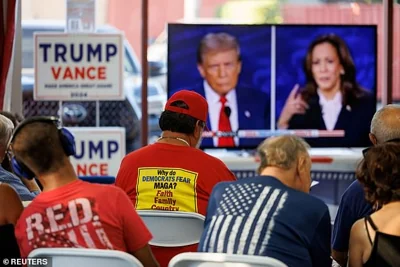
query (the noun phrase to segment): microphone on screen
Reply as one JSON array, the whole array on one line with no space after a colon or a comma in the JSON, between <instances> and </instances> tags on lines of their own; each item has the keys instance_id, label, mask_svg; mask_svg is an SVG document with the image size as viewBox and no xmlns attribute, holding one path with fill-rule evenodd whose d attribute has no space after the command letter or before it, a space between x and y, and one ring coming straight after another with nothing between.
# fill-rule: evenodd
<instances>
[{"instance_id":1,"label":"microphone on screen","mask_svg":"<svg viewBox=\"0 0 400 267\"><path fill-rule=\"evenodd\" d=\"M228 118L230 117L231 113L231 108L229 106L225 106L224 108L224 112Z\"/></svg>"}]
</instances>

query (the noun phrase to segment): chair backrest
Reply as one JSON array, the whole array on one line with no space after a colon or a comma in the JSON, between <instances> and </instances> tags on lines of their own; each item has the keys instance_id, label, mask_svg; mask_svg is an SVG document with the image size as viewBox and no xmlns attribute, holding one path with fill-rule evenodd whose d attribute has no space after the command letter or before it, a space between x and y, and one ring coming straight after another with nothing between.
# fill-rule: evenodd
<instances>
[{"instance_id":1,"label":"chair backrest","mask_svg":"<svg viewBox=\"0 0 400 267\"><path fill-rule=\"evenodd\" d=\"M176 256L169 263L168 267L287 267L287 265L280 261L271 257L263 256L239 255L228 254L220 253L183 253Z\"/></svg>"},{"instance_id":2,"label":"chair backrest","mask_svg":"<svg viewBox=\"0 0 400 267\"><path fill-rule=\"evenodd\" d=\"M136 210L153 236L153 239L148 243L151 245L166 247L174 247L198 244L204 228L204 222L205 218L202 214L188 212L164 211Z\"/></svg>"},{"instance_id":3,"label":"chair backrest","mask_svg":"<svg viewBox=\"0 0 400 267\"><path fill-rule=\"evenodd\" d=\"M74 266L79 267L77 266L113 267L143 267L140 261L131 255L124 252L113 250L90 249L80 248L40 248L32 251L28 257L47 258L51 258L51 266L64 267ZM28 265L28 267L32 267L35 265Z\"/></svg>"}]
</instances>

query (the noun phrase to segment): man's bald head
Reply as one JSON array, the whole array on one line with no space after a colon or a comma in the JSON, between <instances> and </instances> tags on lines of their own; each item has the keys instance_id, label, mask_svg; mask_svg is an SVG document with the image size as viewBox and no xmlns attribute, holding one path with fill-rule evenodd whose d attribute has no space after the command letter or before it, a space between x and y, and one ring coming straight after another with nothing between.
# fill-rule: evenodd
<instances>
[{"instance_id":1,"label":"man's bald head","mask_svg":"<svg viewBox=\"0 0 400 267\"><path fill-rule=\"evenodd\" d=\"M395 139L400 139L400 105L391 104L383 107L376 112L373 117L371 122L370 131L374 136L376 140L376 143L383 143Z\"/></svg>"}]
</instances>

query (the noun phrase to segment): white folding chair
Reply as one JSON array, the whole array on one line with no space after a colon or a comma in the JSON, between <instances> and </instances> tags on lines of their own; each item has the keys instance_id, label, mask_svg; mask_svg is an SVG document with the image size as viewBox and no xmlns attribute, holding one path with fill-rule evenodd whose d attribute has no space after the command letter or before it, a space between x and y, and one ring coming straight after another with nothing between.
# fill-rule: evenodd
<instances>
[{"instance_id":1,"label":"white folding chair","mask_svg":"<svg viewBox=\"0 0 400 267\"><path fill-rule=\"evenodd\" d=\"M189 252L180 254L171 259L168 267L287 267L287 265L280 261L276 259L270 257L264 256L240 255L229 254L219 253L191 253Z\"/></svg>"},{"instance_id":2,"label":"white folding chair","mask_svg":"<svg viewBox=\"0 0 400 267\"><path fill-rule=\"evenodd\" d=\"M189 212L163 211L140 210L136 210L153 236L153 239L148 243L151 245L166 247L174 247L185 246L199 243L204 227L204 223L205 217L201 214Z\"/></svg>"},{"instance_id":3,"label":"white folding chair","mask_svg":"<svg viewBox=\"0 0 400 267\"><path fill-rule=\"evenodd\" d=\"M107 267L143 267L140 261L131 255L124 252L113 250L90 249L80 248L40 248L32 251L28 257L31 258L35 257L40 258L51 258L51 266L64 267L77 266L75 267L84 266ZM35 265L28 265L28 267L32 267Z\"/></svg>"}]
</instances>

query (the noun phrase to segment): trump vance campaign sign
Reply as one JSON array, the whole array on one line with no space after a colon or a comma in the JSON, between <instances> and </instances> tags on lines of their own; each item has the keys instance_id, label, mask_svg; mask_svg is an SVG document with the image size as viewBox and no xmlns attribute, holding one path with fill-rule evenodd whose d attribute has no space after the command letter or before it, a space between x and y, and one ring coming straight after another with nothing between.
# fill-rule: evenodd
<instances>
[{"instance_id":1,"label":"trump vance campaign sign","mask_svg":"<svg viewBox=\"0 0 400 267\"><path fill-rule=\"evenodd\" d=\"M101 34L83 34L77 33L73 34L61 33L41 33L35 33L35 54L34 58L35 68L35 77L34 100L124 100L123 79L123 70L124 47L123 42L124 38L122 34L111 34L107 33Z\"/></svg>"},{"instance_id":2,"label":"trump vance campaign sign","mask_svg":"<svg viewBox=\"0 0 400 267\"><path fill-rule=\"evenodd\" d=\"M116 177L121 162L126 153L125 141L125 129L121 127L101 127L97 128L85 127L72 127L68 128L73 134L75 138L76 151L76 155L70 158L71 161L78 176L112 176Z\"/></svg>"}]
</instances>

